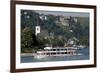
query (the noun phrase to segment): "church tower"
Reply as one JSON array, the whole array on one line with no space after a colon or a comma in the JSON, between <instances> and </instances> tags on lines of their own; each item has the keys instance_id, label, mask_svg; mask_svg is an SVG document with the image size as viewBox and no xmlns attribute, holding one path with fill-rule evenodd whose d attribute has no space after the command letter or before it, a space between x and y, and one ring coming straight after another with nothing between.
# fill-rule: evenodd
<instances>
[{"instance_id":1,"label":"church tower","mask_svg":"<svg viewBox=\"0 0 100 73\"><path fill-rule=\"evenodd\" d=\"M36 35L40 33L40 26L35 26L35 35L38 36Z\"/></svg>"}]
</instances>

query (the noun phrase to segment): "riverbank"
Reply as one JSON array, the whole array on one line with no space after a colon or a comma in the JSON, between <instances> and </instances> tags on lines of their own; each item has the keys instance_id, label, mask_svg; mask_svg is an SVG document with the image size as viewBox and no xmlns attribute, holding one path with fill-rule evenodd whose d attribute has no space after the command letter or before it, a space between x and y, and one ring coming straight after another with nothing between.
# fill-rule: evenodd
<instances>
[{"instance_id":1,"label":"riverbank","mask_svg":"<svg viewBox=\"0 0 100 73\"><path fill-rule=\"evenodd\" d=\"M34 53L21 53L21 56L34 56Z\"/></svg>"}]
</instances>

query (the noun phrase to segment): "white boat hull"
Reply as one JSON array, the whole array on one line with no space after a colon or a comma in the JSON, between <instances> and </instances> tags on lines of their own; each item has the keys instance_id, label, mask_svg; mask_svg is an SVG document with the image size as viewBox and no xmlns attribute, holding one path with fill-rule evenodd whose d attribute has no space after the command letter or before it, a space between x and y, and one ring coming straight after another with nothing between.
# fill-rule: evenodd
<instances>
[{"instance_id":1,"label":"white boat hull","mask_svg":"<svg viewBox=\"0 0 100 73\"><path fill-rule=\"evenodd\" d=\"M34 58L39 58L37 59L45 58L51 56L72 56L79 55L83 55L79 53L78 54L76 53L72 54L62 54L50 55L34 55Z\"/></svg>"}]
</instances>

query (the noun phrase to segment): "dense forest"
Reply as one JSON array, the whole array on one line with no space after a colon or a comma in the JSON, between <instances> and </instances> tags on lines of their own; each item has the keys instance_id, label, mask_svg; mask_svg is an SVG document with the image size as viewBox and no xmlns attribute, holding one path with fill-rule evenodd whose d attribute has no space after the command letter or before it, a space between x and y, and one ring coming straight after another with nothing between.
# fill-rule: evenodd
<instances>
[{"instance_id":1,"label":"dense forest","mask_svg":"<svg viewBox=\"0 0 100 73\"><path fill-rule=\"evenodd\" d=\"M21 10L21 52L32 52L43 49L46 46L54 46L52 47L60 46L64 46L66 43L68 47L69 46L68 41L73 39L75 40L76 38L75 45L82 45L89 46L89 17L77 17L67 16L63 16L47 14L48 15L44 14L41 14L32 10ZM41 29L40 34L39 33L36 37L35 32L35 26L40 26L40 28L41 26L40 31Z\"/></svg>"}]
</instances>

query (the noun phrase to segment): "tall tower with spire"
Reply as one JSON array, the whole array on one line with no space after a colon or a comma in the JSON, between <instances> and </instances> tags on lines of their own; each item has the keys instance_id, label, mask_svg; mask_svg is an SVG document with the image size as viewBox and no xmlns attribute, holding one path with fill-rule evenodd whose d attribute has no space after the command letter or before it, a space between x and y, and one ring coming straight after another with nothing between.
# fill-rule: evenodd
<instances>
[{"instance_id":1,"label":"tall tower with spire","mask_svg":"<svg viewBox=\"0 0 100 73\"><path fill-rule=\"evenodd\" d=\"M40 33L40 29L38 17L37 15L37 25L35 27L35 35L38 36L36 35Z\"/></svg>"}]
</instances>

